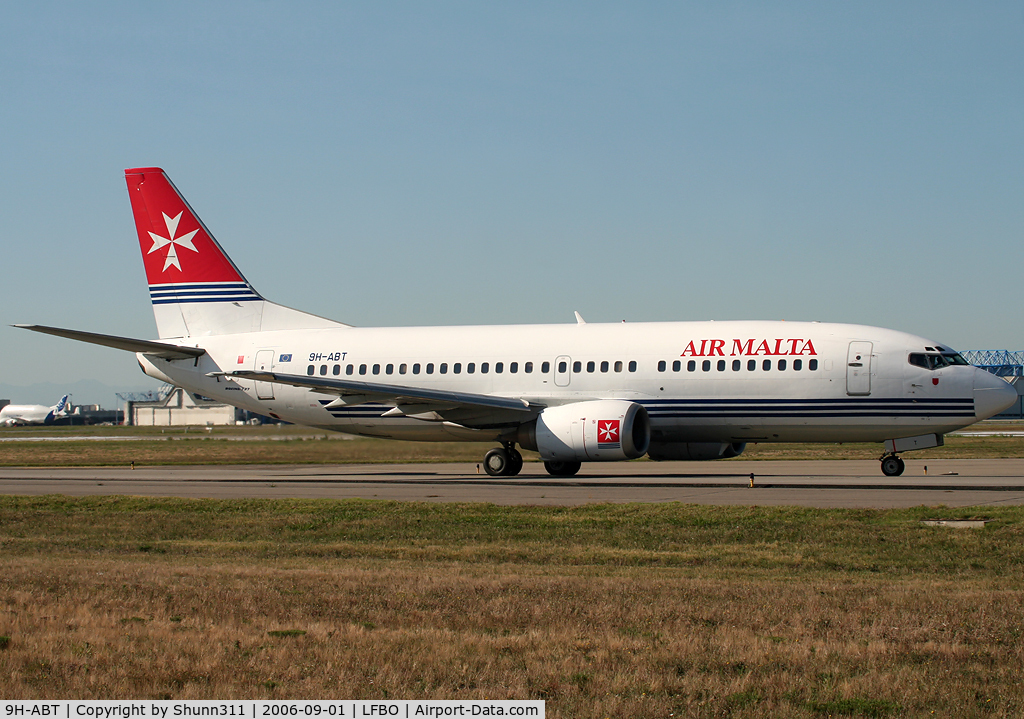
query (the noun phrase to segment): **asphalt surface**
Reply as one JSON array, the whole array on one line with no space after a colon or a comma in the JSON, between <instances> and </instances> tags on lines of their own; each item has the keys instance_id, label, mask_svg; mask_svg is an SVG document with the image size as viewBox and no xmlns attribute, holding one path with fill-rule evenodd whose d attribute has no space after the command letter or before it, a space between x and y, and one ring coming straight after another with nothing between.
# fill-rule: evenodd
<instances>
[{"instance_id":1,"label":"asphalt surface","mask_svg":"<svg viewBox=\"0 0 1024 719\"><path fill-rule=\"evenodd\" d=\"M877 461L771 461L590 463L575 478L551 478L539 463L527 463L518 477L491 478L472 464L431 464L153 467L137 468L0 468L0 495L127 495L202 498L372 498L407 501L484 502L506 505L574 505L591 503L668 502L725 505L792 505L816 507L884 508L924 505L958 507L979 505L1024 504L1024 459L970 460L907 460L907 470L902 477L883 477Z\"/></svg>"}]
</instances>

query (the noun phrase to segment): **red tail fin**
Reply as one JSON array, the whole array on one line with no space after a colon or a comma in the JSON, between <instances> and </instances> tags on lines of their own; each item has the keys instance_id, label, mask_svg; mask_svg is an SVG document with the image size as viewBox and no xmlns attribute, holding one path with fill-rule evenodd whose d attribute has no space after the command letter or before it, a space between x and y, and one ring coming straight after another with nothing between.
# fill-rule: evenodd
<instances>
[{"instance_id":1,"label":"red tail fin","mask_svg":"<svg viewBox=\"0 0 1024 719\"><path fill-rule=\"evenodd\" d=\"M124 170L160 338L211 335L283 329L312 329L347 326L333 321L266 301L252 288L166 175L161 168L137 168Z\"/></svg>"},{"instance_id":2,"label":"red tail fin","mask_svg":"<svg viewBox=\"0 0 1024 719\"><path fill-rule=\"evenodd\" d=\"M172 183L161 168L136 168L124 170L148 281L151 286L187 283L234 283L245 282L244 278Z\"/></svg>"}]
</instances>

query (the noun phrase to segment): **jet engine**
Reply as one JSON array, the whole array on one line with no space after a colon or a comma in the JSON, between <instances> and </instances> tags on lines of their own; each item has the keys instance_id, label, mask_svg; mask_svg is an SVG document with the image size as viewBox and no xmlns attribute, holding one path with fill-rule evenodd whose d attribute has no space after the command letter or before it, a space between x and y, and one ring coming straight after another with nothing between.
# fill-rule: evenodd
<instances>
[{"instance_id":1,"label":"jet engine","mask_svg":"<svg viewBox=\"0 0 1024 719\"><path fill-rule=\"evenodd\" d=\"M647 451L651 435L648 413L641 405L625 400L593 400L546 408L535 421L520 426L516 440L522 447L539 452L544 461L609 461L631 459L643 456Z\"/></svg>"},{"instance_id":2,"label":"jet engine","mask_svg":"<svg viewBox=\"0 0 1024 719\"><path fill-rule=\"evenodd\" d=\"M681 442L680 442L652 442L649 447L648 454L652 460L659 461L677 460L694 461L700 461L733 458L740 455L745 449L746 443Z\"/></svg>"}]
</instances>

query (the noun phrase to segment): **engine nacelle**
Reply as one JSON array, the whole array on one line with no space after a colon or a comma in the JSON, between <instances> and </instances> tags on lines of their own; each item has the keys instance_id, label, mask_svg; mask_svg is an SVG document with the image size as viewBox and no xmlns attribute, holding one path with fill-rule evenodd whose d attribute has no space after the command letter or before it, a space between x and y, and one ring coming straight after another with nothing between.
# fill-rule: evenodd
<instances>
[{"instance_id":1,"label":"engine nacelle","mask_svg":"<svg viewBox=\"0 0 1024 719\"><path fill-rule=\"evenodd\" d=\"M651 436L650 423L646 410L639 404L625 400L594 400L546 408L540 414L537 420L521 426L516 439L524 448L540 452L542 460L581 461L610 461L639 458L647 452Z\"/></svg>"},{"instance_id":2,"label":"engine nacelle","mask_svg":"<svg viewBox=\"0 0 1024 719\"><path fill-rule=\"evenodd\" d=\"M701 461L732 458L740 455L745 449L746 443L683 442L682 442L652 442L647 453L651 459L657 461L679 460L688 461Z\"/></svg>"}]
</instances>

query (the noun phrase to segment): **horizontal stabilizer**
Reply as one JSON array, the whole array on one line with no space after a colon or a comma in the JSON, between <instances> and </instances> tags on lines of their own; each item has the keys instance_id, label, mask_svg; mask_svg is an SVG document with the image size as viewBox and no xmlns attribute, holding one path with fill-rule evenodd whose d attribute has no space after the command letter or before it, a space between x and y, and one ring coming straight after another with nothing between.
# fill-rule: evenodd
<instances>
[{"instance_id":1,"label":"horizontal stabilizer","mask_svg":"<svg viewBox=\"0 0 1024 719\"><path fill-rule=\"evenodd\" d=\"M203 348L174 345L162 342L121 337L67 329L36 325L27 325L15 324L14 327L128 351L142 353L170 360L196 358L201 356L207 352Z\"/></svg>"},{"instance_id":2,"label":"horizontal stabilizer","mask_svg":"<svg viewBox=\"0 0 1024 719\"><path fill-rule=\"evenodd\" d=\"M481 407L529 412L541 409L523 399L441 390L320 377L245 370L239 370L223 374L228 377L268 382L273 382L306 388L325 393L343 395L358 395L372 397L374 402L386 399L397 401L428 400L453 407Z\"/></svg>"}]
</instances>

